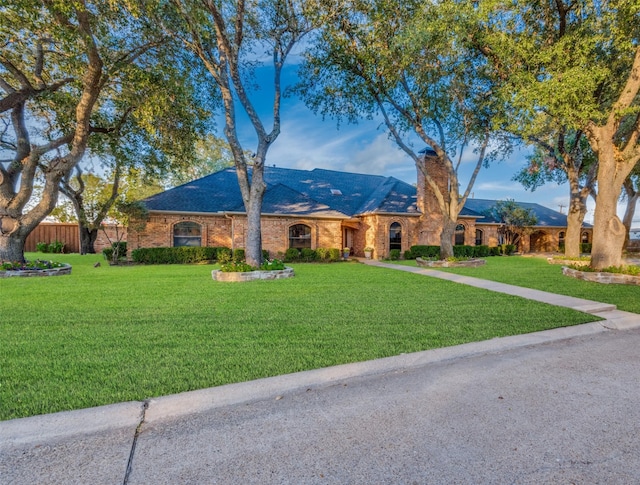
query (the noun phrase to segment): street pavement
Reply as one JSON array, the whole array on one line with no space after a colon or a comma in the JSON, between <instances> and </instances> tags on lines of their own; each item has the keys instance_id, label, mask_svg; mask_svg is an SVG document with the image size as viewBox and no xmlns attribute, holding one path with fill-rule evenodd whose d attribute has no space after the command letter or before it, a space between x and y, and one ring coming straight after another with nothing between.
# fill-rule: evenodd
<instances>
[{"instance_id":1,"label":"street pavement","mask_svg":"<svg viewBox=\"0 0 640 485\"><path fill-rule=\"evenodd\" d=\"M640 316L582 300L561 298L553 303L576 307L605 319L598 322L293 374L135 402L0 422L0 484L567 484L640 484ZM524 290L526 297L551 299L557 296ZM524 291L513 287L495 287L493 291ZM474 278L459 283L483 285Z\"/></svg>"}]
</instances>

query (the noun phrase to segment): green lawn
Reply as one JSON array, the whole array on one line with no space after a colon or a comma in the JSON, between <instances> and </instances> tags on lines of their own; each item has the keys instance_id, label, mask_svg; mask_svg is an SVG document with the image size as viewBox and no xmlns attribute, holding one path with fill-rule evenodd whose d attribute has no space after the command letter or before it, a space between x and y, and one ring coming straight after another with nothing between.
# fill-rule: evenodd
<instances>
[{"instance_id":1,"label":"green lawn","mask_svg":"<svg viewBox=\"0 0 640 485\"><path fill-rule=\"evenodd\" d=\"M621 310L640 313L640 286L605 284L587 282L564 276L560 265L550 265L543 257L531 257L512 256L508 257L492 257L486 258L486 265L478 268L444 268L440 270L459 274L466 275L565 295L607 303L614 304ZM416 266L415 261L402 261L401 263Z\"/></svg>"},{"instance_id":2,"label":"green lawn","mask_svg":"<svg viewBox=\"0 0 640 485\"><path fill-rule=\"evenodd\" d=\"M146 398L321 367L376 358L592 321L593 316L422 276L352 263L294 265L295 279L231 284L212 281L211 266L195 265L109 267L100 256L61 255L53 258L73 264L71 276L0 279L2 306L0 324L0 420ZM102 267L93 268L94 261L102 261ZM516 258L495 258L518 262Z\"/></svg>"}]
</instances>

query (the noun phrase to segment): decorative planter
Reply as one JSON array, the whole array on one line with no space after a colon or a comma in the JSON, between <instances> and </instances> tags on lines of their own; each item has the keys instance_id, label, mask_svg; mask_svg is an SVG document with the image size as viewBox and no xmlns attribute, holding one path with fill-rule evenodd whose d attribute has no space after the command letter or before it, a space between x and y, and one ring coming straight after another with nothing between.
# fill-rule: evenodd
<instances>
[{"instance_id":1,"label":"decorative planter","mask_svg":"<svg viewBox=\"0 0 640 485\"><path fill-rule=\"evenodd\" d=\"M0 278L17 277L31 277L54 276L68 275L71 274L72 265L66 264L64 266L56 268L46 269L13 270L9 270L5 271L0 270Z\"/></svg>"},{"instance_id":2,"label":"decorative planter","mask_svg":"<svg viewBox=\"0 0 640 485\"><path fill-rule=\"evenodd\" d=\"M294 269L286 266L284 270L259 270L247 272L223 272L219 270L212 270L212 278L217 281L226 282L244 282L256 280L271 280L289 278L294 276Z\"/></svg>"},{"instance_id":3,"label":"decorative planter","mask_svg":"<svg viewBox=\"0 0 640 485\"><path fill-rule=\"evenodd\" d=\"M367 259L371 259L372 257L372 251L364 251L365 257Z\"/></svg>"},{"instance_id":4,"label":"decorative planter","mask_svg":"<svg viewBox=\"0 0 640 485\"><path fill-rule=\"evenodd\" d=\"M615 284L636 285L640 286L640 276L627 275L623 274L602 272L597 272L581 271L567 267L563 267L562 270L564 275L577 279L604 284Z\"/></svg>"},{"instance_id":5,"label":"decorative planter","mask_svg":"<svg viewBox=\"0 0 640 485\"><path fill-rule=\"evenodd\" d=\"M440 260L434 261L424 260L421 258L416 258L417 265L423 267L444 268L467 267L476 267L481 266L486 264L486 260L480 259L472 259L464 261L444 261Z\"/></svg>"}]
</instances>

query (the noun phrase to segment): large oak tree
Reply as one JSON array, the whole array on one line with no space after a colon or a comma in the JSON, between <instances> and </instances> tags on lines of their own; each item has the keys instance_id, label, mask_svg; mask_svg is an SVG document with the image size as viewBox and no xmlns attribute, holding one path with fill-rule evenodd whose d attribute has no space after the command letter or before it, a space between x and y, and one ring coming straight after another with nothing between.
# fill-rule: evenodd
<instances>
[{"instance_id":1,"label":"large oak tree","mask_svg":"<svg viewBox=\"0 0 640 485\"><path fill-rule=\"evenodd\" d=\"M621 264L625 229L616 212L623 183L640 158L640 9L636 0L556 0L552 2L489 0L471 3L450 0L461 9L466 8L469 15L479 15L480 21L475 27L468 25L469 35L492 64L497 73L505 80L503 95L511 101L515 111L528 126L524 128L530 131L540 117L546 118L566 132L580 133L587 139L597 160L597 194L591 266L597 270Z\"/></svg>"},{"instance_id":2,"label":"large oak tree","mask_svg":"<svg viewBox=\"0 0 640 485\"><path fill-rule=\"evenodd\" d=\"M22 0L3 7L0 23L0 41L3 47L0 57L0 87L3 91L0 142L0 260L23 260L26 236L55 208L61 184L90 150L95 154L114 153L114 146L122 152L128 144L115 139L131 123L145 132L148 139L166 140L134 153L139 158L151 158L164 145L174 147L180 143L167 141L175 126L188 126L189 117L175 116L178 124L159 123L158 112L178 112L175 93L170 95L167 86L166 70L154 69L156 51L166 41L157 36L142 35L143 25L126 8L125 2L53 1ZM152 97L150 87L154 85L162 88L164 107L157 96L152 103L143 103ZM35 183L42 183L41 191L34 192Z\"/></svg>"},{"instance_id":3,"label":"large oak tree","mask_svg":"<svg viewBox=\"0 0 640 485\"><path fill-rule=\"evenodd\" d=\"M440 241L442 259L453 256L453 237L458 217L472 188L481 167L507 146L496 123L496 111L500 109L499 99L493 96L494 80L486 75L486 63L457 39L453 23L455 10L442 8L435 2L383 0L329 1L320 2L331 15L322 19L322 29L308 56L301 91L310 107L324 114L356 122L360 118L381 117L390 135L401 149L413 160L437 199L442 218ZM434 152L447 177L446 184L440 183L423 162L421 152L425 145ZM464 190L460 186L460 169L464 156L472 153L474 167Z\"/></svg>"},{"instance_id":4,"label":"large oak tree","mask_svg":"<svg viewBox=\"0 0 640 485\"><path fill-rule=\"evenodd\" d=\"M224 110L224 133L232 152L247 217L246 254L247 263L258 267L262 261L261 215L263 198L266 187L264 180L264 167L268 150L279 135L281 127L282 69L293 48L311 28L303 11L304 2L296 0L267 0L259 2L220 0L173 0L166 2L143 2L148 16L161 25L165 32L174 37L207 70L217 90L209 95L221 97ZM271 68L272 84L261 86L257 92L254 88L256 67ZM248 118L255 136L253 141L249 142L239 136L238 113ZM260 98L271 98L271 115L263 116L256 107ZM252 151L246 150L250 142ZM254 157L247 157L247 153L252 153Z\"/></svg>"}]
</instances>

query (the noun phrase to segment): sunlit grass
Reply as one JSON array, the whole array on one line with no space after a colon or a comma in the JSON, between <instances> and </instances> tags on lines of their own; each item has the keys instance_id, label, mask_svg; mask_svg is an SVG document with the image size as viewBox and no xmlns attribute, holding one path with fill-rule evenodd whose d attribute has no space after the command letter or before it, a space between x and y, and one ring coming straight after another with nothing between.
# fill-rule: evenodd
<instances>
[{"instance_id":1,"label":"sunlit grass","mask_svg":"<svg viewBox=\"0 0 640 485\"><path fill-rule=\"evenodd\" d=\"M212 266L108 266L100 256L59 255L54 258L74 265L71 276L0 279L2 302L0 361L0 420L152 397L293 372L447 346L593 321L595 317L577 312L413 274L349 263L295 265L295 279L227 284L211 280Z\"/></svg>"}]
</instances>

